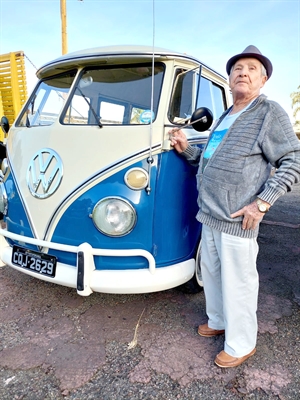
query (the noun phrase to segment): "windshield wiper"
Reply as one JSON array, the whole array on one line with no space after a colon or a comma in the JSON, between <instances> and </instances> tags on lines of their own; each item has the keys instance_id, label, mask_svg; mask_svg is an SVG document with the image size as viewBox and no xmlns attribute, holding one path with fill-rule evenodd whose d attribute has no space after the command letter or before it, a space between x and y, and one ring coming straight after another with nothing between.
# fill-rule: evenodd
<instances>
[{"instance_id":1,"label":"windshield wiper","mask_svg":"<svg viewBox=\"0 0 300 400\"><path fill-rule=\"evenodd\" d=\"M81 95L84 99L88 105L90 110L91 110L95 119L98 123L98 125L101 129L103 126L100 120L102 118L98 117L98 116L95 111L90 102L86 97L79 87L75 88L80 92Z\"/></svg>"}]
</instances>

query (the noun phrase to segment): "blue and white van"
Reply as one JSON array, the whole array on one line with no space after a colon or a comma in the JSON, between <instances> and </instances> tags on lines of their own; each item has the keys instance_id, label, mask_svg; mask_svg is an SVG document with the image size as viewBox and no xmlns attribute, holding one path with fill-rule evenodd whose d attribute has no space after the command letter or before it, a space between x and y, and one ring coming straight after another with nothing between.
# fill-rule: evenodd
<instances>
[{"instance_id":1,"label":"blue and white van","mask_svg":"<svg viewBox=\"0 0 300 400\"><path fill-rule=\"evenodd\" d=\"M137 46L113 46L85 50L68 54L46 64L37 71L38 83L9 131L6 147L6 157L2 163L2 180L0 186L0 210L3 214L0 253L1 265L5 265L42 280L78 289L78 294L86 296L93 292L116 293L141 293L159 291L182 285L197 276L197 255L201 234L201 226L195 218L197 211L196 169L191 166L170 147L168 131L175 127L182 127L191 144L203 146L209 133L209 124L203 124L204 132L197 132L190 123L196 114L195 110L209 108L215 120L229 105L230 99L226 78L193 57L160 48Z\"/></svg>"}]
</instances>

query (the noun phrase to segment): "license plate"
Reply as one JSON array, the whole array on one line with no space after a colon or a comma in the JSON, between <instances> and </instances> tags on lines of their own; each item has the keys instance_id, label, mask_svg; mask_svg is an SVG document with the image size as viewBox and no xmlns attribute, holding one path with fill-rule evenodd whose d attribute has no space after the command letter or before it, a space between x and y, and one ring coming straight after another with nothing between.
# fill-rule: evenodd
<instances>
[{"instance_id":1,"label":"license plate","mask_svg":"<svg viewBox=\"0 0 300 400\"><path fill-rule=\"evenodd\" d=\"M55 256L51 256L47 254L37 252L20 247L14 245L12 253L12 263L17 266L21 267L36 273L50 277L55 277L55 274L57 258Z\"/></svg>"}]
</instances>

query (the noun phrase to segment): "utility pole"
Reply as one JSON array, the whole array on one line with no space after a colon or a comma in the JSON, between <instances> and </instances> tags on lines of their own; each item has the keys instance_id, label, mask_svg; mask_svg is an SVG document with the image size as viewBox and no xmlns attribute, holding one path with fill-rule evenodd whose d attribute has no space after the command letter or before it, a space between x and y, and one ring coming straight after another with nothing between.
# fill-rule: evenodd
<instances>
[{"instance_id":1,"label":"utility pole","mask_svg":"<svg viewBox=\"0 0 300 400\"><path fill-rule=\"evenodd\" d=\"M62 29L62 53L63 55L67 53L68 49L67 40L67 15L66 4L66 0L60 0L61 17Z\"/></svg>"}]
</instances>

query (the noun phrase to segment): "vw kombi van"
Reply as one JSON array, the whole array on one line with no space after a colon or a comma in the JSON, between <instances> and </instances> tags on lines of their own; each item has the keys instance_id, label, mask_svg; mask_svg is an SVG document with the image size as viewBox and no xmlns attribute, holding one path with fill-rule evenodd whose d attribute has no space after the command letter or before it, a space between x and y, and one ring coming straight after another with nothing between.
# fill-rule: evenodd
<instances>
[{"instance_id":1,"label":"vw kombi van","mask_svg":"<svg viewBox=\"0 0 300 400\"><path fill-rule=\"evenodd\" d=\"M198 277L200 283L198 259L202 225L195 219L197 212L196 170L171 148L168 131L173 127L183 128L191 145L204 146L209 133L210 117L216 120L229 105L229 94L226 79L221 75L194 57L160 48L133 46L114 46L86 50L68 54L46 64L37 71L38 83L9 131L6 146L6 157L2 163L2 181L0 185L0 210L3 214L0 255L1 263L42 280L75 288L80 295L87 296L93 292L116 293L146 293L173 288Z\"/></svg>"}]
</instances>

